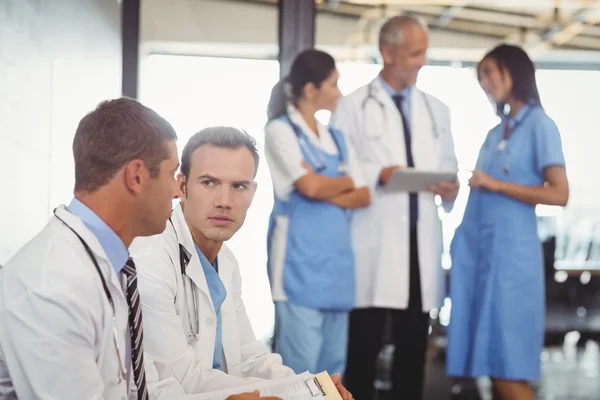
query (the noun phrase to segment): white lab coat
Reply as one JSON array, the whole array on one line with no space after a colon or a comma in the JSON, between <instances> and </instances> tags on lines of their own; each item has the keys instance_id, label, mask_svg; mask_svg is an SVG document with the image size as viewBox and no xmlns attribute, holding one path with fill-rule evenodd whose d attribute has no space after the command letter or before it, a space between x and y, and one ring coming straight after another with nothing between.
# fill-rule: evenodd
<instances>
[{"instance_id":1,"label":"white lab coat","mask_svg":"<svg viewBox=\"0 0 600 400\"><path fill-rule=\"evenodd\" d=\"M292 370L282 365L281 357L270 352L264 344L256 340L241 297L241 278L237 261L229 249L224 244L218 255L219 275L228 293L221 309L222 323L223 366L226 373L212 368L217 320L204 273L180 204L173 211L171 220L162 234L147 238L137 238L129 249L138 269L139 287L143 310L145 350L153 357L160 379L175 378L181 385L186 393L192 394L232 387L264 379L275 379L294 375ZM186 272L197 289L199 328L199 339L189 338L189 321L184 296L188 296L187 304L193 313L193 304L190 290L185 294L179 260L179 242L192 255Z\"/></svg>"},{"instance_id":2,"label":"white lab coat","mask_svg":"<svg viewBox=\"0 0 600 400\"><path fill-rule=\"evenodd\" d=\"M137 389L133 381L129 348L128 307L123 289L126 283L124 277L119 278L99 242L78 217L70 213L63 205L56 209L56 215L77 232L88 245L96 258L114 302L116 313L117 338L122 359L127 370L126 379L116 384L119 368L113 337L113 313L92 260L75 234L57 218L53 217L42 231L22 248L0 271L0 400L22 399L63 400L96 399L100 400L137 399ZM151 357L146 356L144 365L150 399L194 400L194 396L188 396L170 379L160 381Z\"/></svg>"},{"instance_id":3,"label":"white lab coat","mask_svg":"<svg viewBox=\"0 0 600 400\"><path fill-rule=\"evenodd\" d=\"M342 98L331 122L346 135L355 147L371 194L371 206L356 210L353 216L352 227L357 279L357 308L374 307L406 309L409 303L409 197L407 193L385 193L377 185L381 169L393 165L407 166L406 153L401 116L391 98L381 85L380 78L376 78L373 82ZM413 87L411 94L411 126L413 159L416 168L424 170L458 170L451 131L450 111L446 105L438 99ZM441 306L443 299L443 275L441 267L441 225L434 197L431 193L419 193L418 244L423 303L423 312ZM435 120L435 125L427 109L427 100ZM374 98L367 100L369 87ZM443 204L448 211L452 204Z\"/></svg>"},{"instance_id":4,"label":"white lab coat","mask_svg":"<svg viewBox=\"0 0 600 400\"><path fill-rule=\"evenodd\" d=\"M137 399L131 373L128 381L116 382L119 368L113 338L113 314L92 260L75 234L54 216L43 230L13 257L0 271L0 380L0 398L7 399L39 399ZM128 370L131 363L126 357L126 341L128 337L128 307L120 281L98 240L78 218L61 206L55 214L72 227L88 244L97 260L115 304L118 339L121 355Z\"/></svg>"}]
</instances>

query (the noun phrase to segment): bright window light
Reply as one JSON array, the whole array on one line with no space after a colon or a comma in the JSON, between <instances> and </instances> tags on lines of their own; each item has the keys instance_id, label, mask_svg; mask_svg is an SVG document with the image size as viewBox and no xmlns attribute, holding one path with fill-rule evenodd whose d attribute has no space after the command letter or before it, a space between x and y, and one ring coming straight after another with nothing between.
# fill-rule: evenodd
<instances>
[{"instance_id":1,"label":"bright window light","mask_svg":"<svg viewBox=\"0 0 600 400\"><path fill-rule=\"evenodd\" d=\"M271 336L273 325L273 308L266 271L266 233L273 200L271 181L263 150L264 140L263 128L266 121L266 109L271 89L280 77L278 61L167 55L151 55L143 64L141 84L141 100L155 109L172 123L178 133L180 151L192 134L205 127L216 125L231 125L244 129L256 138L261 156L261 162L257 176L258 190L244 226L228 244L238 258L244 283L244 298L256 336L264 340ZM541 216L559 217L558 258L579 259L591 238L596 237L600 240L600 224L583 222L583 215L600 222L597 200L600 194L600 182L589 178L588 170L600 145L600 136L595 134L596 118L595 106L600 86L600 71L538 71L539 84L544 106L561 130L568 165L571 188L571 203L564 214L555 208L541 207L538 211ZM462 218L468 194L467 182L486 134L499 121L479 85L473 68L426 66L420 73L418 86L446 103L451 109L452 127L457 157L459 162L461 190L452 214L441 214L444 240L443 266L450 269L449 246L455 230ZM380 70L379 65L351 62L339 62L341 92L347 94L375 78ZM323 122L328 122L329 112L320 112L317 117ZM592 249L600 262L600 244ZM567 233L573 240L565 247Z\"/></svg>"}]
</instances>

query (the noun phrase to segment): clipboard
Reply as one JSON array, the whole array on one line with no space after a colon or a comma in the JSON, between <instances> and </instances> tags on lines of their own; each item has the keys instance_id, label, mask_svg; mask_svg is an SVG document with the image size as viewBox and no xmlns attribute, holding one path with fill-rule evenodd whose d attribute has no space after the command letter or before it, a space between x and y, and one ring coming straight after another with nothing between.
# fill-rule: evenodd
<instances>
[{"instance_id":1,"label":"clipboard","mask_svg":"<svg viewBox=\"0 0 600 400\"><path fill-rule=\"evenodd\" d=\"M394 171L388 183L382 190L390 193L403 192L416 193L424 191L428 191L430 186L443 182L449 182L457 180L457 171L434 171L418 170L411 168L405 168Z\"/></svg>"},{"instance_id":2,"label":"clipboard","mask_svg":"<svg viewBox=\"0 0 600 400\"><path fill-rule=\"evenodd\" d=\"M295 399L310 400L342 400L335 385L326 371L314 375L307 372L288 377L274 380L264 380L235 387L197 394L192 397L196 400L222 400L232 395L243 393L249 393L259 389L261 396L276 396L285 399L291 397Z\"/></svg>"},{"instance_id":3,"label":"clipboard","mask_svg":"<svg viewBox=\"0 0 600 400\"><path fill-rule=\"evenodd\" d=\"M324 397L329 400L342 400L342 398L330 377L328 373L324 371L306 380L305 382L310 391L311 395L314 397Z\"/></svg>"}]
</instances>

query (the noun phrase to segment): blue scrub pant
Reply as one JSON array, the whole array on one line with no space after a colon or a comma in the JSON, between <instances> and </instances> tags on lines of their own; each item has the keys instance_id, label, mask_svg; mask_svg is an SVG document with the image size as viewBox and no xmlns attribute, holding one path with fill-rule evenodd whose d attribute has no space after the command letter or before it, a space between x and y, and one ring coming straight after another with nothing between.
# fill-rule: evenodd
<instances>
[{"instance_id":1,"label":"blue scrub pant","mask_svg":"<svg viewBox=\"0 0 600 400\"><path fill-rule=\"evenodd\" d=\"M324 311L303 307L286 301L275 303L276 320L275 325L275 352L281 354L284 364L294 370L297 374L307 371L313 374L326 371L331 375L338 373L342 374L345 368L347 347L349 313L345 311Z\"/></svg>"}]
</instances>

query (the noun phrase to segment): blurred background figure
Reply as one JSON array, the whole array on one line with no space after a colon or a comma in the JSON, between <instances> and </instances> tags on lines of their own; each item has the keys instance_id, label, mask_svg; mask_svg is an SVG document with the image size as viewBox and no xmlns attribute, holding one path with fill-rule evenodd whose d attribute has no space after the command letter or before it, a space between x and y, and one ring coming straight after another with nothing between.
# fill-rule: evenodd
<instances>
[{"instance_id":1,"label":"blurred background figure","mask_svg":"<svg viewBox=\"0 0 600 400\"><path fill-rule=\"evenodd\" d=\"M265 129L265 151L272 177L275 198L268 237L269 273L276 313L275 324L275 351L281 354L284 363L298 373L306 371L316 373L326 370L331 374L343 372L345 367L348 325L348 313L355 303L355 283L354 258L350 234L351 210L369 205L370 196L353 148L341 132L321 124L314 115L320 110L333 111L341 94L338 85L338 74L333 57L322 51L306 50L295 58L288 76L280 81L273 89L268 111L269 122Z\"/></svg>"},{"instance_id":2,"label":"blurred background figure","mask_svg":"<svg viewBox=\"0 0 600 400\"><path fill-rule=\"evenodd\" d=\"M355 147L373 199L371 206L356 213L352 226L357 270L357 305L351 313L346 383L358 399L373 399L376 360L382 346L386 324L391 323L391 335L394 346L392 373L392 397L419 400L422 396L429 328L429 311L441 306L445 294L441 264L442 238L435 196L439 195L446 211L451 210L459 188L458 182L443 182L421 193L391 192L384 190L395 170L402 168L432 171L457 171L457 165L450 125L450 111L445 103L415 87L418 75L425 62L429 42L428 27L416 16L404 15L390 18L381 28L379 35L379 48L383 61L383 69L373 81L343 98L334 117L334 125L346 133Z\"/></svg>"},{"instance_id":3,"label":"blurred background figure","mask_svg":"<svg viewBox=\"0 0 600 400\"><path fill-rule=\"evenodd\" d=\"M540 204L566 206L569 194L560 134L556 125L542 107L532 61L521 48L503 44L489 52L478 65L477 72L481 87L495 105L502 122L490 131L481 149L475 170L469 181L471 190L463 219L453 238L451 253L453 264L450 293L453 306L448 335L449 342L447 371L450 375L472 377L490 376L502 400L523 400L536 398L528 383L540 379L540 357L544 340L544 273L541 249L534 206Z\"/></svg>"}]
</instances>

